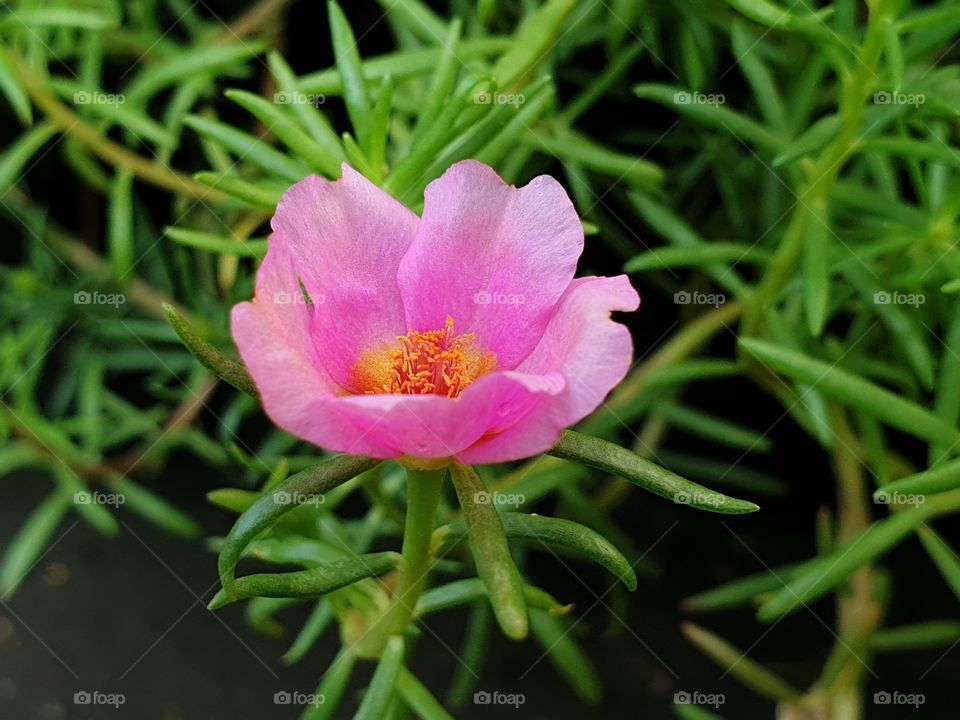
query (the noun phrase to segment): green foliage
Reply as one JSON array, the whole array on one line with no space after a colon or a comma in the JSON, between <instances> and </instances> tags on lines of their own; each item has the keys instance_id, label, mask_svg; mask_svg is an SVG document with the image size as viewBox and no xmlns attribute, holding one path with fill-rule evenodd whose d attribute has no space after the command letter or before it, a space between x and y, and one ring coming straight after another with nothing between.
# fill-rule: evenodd
<instances>
[{"instance_id":1,"label":"green foliage","mask_svg":"<svg viewBox=\"0 0 960 720\"><path fill-rule=\"evenodd\" d=\"M699 509L735 516L760 510L755 497L801 497L806 488L788 486L769 430L699 402L700 391L740 392L745 380L780 404L793 433L809 435L837 476L837 515L820 515L816 555L696 593L683 604L689 612L755 609L760 622L777 622L828 595L839 603L835 648L820 678L804 692L703 627L684 625L689 640L752 690L798 716L858 706L873 654L949 647L960 635L953 620L883 628L893 582L877 566L890 551L917 537L950 591L960 596L960 561L933 524L960 510L957 446L960 435L960 309L958 89L952 44L960 27L957 5L878 1L811 6L753 0L665 3L611 2L435 3L383 0L396 48L372 58L347 6L328 3L330 68L292 68L278 39L285 3L263 0L228 26L181 2L177 31L163 34L148 2L19 2L0 9L0 120L11 129L0 152L0 208L23 261L1 267L0 472L36 471L49 482L41 501L7 537L0 562L0 597L14 592L61 530L76 520L114 537L127 510L174 534L193 539L205 530L165 499L158 483L177 452L218 480L209 500L239 516L226 538L214 538L222 586L212 607L248 598L252 625L278 629L285 598L316 600L284 659L296 663L336 624L345 645L316 689L327 702L306 709L303 717L449 717L445 707L410 670L419 618L440 611L469 613L462 654L468 670L483 659L495 621L509 638L531 637L582 702L601 700L600 680L576 637L562 588L538 589L526 571L540 552L597 562L628 589L654 590L634 529L613 513L635 487L677 503L677 515ZM410 492L400 464L353 457L327 458L275 428L249 438L249 421L260 416L256 387L230 346L229 307L251 296L256 263L266 251L270 217L286 187L311 173L334 179L346 161L417 212L425 185L466 156L492 164L510 182L522 183L544 170L561 176L591 233L588 263L612 259L629 272L650 306L674 299L677 313L654 348L649 333L637 333L639 363L599 410L543 458L479 470L453 466L453 493L442 476ZM100 219L93 229L56 221L59 184L80 188ZM348 691L358 662L374 657L378 665L357 708ZM460 668L446 705L469 696L474 678ZM237 574L249 559L284 567L282 572ZM702 707L675 705L678 718L717 717ZM499 494L520 498L508 513L481 498ZM361 514L337 512L342 502L363 497ZM406 521L403 556L375 549L395 546ZM597 73L580 61L604 56ZM543 505L564 517L526 513ZM729 486L742 500L708 488Z\"/></svg>"}]
</instances>

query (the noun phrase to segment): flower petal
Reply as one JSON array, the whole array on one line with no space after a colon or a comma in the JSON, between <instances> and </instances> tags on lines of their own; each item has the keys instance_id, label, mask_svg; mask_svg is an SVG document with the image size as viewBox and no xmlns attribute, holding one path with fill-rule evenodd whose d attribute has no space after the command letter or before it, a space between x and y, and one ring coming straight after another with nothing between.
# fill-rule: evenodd
<instances>
[{"instance_id":1,"label":"flower petal","mask_svg":"<svg viewBox=\"0 0 960 720\"><path fill-rule=\"evenodd\" d=\"M298 281L294 261L285 245L272 243L258 271L254 301L237 304L231 312L232 333L243 361L259 390L265 411L278 426L297 436L312 440L322 432L315 410L317 400L343 391L330 376L317 356L309 334L314 308L301 303L277 302L276 297Z\"/></svg>"},{"instance_id":2,"label":"flower petal","mask_svg":"<svg viewBox=\"0 0 960 720\"><path fill-rule=\"evenodd\" d=\"M324 411L339 417L344 424L353 428L352 438L347 445L333 444L329 440L321 444L330 449L353 454L360 453L385 458L407 455L423 458L441 458L454 456L486 435L514 425L539 403L539 397L562 393L564 380L561 374L530 375L514 372L493 372L482 377L464 391L460 398L453 399L438 395L402 395L398 394L356 395L328 398L324 405Z\"/></svg>"},{"instance_id":3,"label":"flower petal","mask_svg":"<svg viewBox=\"0 0 960 720\"><path fill-rule=\"evenodd\" d=\"M604 398L625 376L631 364L632 342L628 329L610 318L611 310L634 311L639 305L639 297L625 275L614 277L590 277L574 280L563 297L540 342L527 359L518 366L517 371L534 375L561 372L565 380L563 392L549 396L539 396L537 405L528 412L521 422L495 435L491 435L456 456L463 463L489 463L523 458L546 451L559 439L561 431L590 414L601 404Z\"/></svg>"},{"instance_id":4,"label":"flower petal","mask_svg":"<svg viewBox=\"0 0 960 720\"><path fill-rule=\"evenodd\" d=\"M521 189L506 185L490 167L476 161L463 161L454 165L426 188L424 212L415 240L401 262L398 279L410 329L421 331L442 328L448 315L453 318L458 331L475 333L479 344L496 355L499 369L512 369L531 352L543 334L556 303L572 280L583 245L583 232L577 213L562 186L550 176L539 176Z\"/></svg>"},{"instance_id":5,"label":"flower petal","mask_svg":"<svg viewBox=\"0 0 960 720\"><path fill-rule=\"evenodd\" d=\"M352 389L354 365L363 351L382 342L392 341L407 329L396 277L400 261L412 242L419 222L417 216L345 163L342 178L334 183L313 175L294 185L283 195L272 222L273 233L269 241L270 246L284 245L292 258L296 272L314 306L311 332L321 360L335 380L346 389ZM301 302L300 287L295 280L291 286L278 290L293 302Z\"/></svg>"}]
</instances>

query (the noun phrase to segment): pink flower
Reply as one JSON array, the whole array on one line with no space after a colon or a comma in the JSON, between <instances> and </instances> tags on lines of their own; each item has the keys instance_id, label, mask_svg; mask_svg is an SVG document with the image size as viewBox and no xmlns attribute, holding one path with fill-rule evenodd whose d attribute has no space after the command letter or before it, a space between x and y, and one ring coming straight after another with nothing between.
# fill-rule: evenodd
<instances>
[{"instance_id":1,"label":"pink flower","mask_svg":"<svg viewBox=\"0 0 960 720\"><path fill-rule=\"evenodd\" d=\"M239 303L232 311L232 332L270 418L287 432L333 451L384 458L454 458L464 463L488 463L518 459L544 452L557 441L562 430L594 411L631 366L632 344L627 328L610 320L610 311L635 311L640 299L625 276L572 278L584 243L579 217L561 185L549 176L537 177L522 189L506 185L490 167L475 161L459 162L426 188L422 219L345 164L341 180L330 182L313 175L291 187L282 198L273 219L268 251L258 272L254 301Z\"/></svg>"}]
</instances>

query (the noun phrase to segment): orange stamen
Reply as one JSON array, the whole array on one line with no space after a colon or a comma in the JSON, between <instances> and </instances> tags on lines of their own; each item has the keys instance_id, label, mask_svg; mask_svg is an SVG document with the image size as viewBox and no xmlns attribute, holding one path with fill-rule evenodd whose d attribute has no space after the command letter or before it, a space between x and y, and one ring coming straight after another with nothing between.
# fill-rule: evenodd
<instances>
[{"instance_id":1,"label":"orange stamen","mask_svg":"<svg viewBox=\"0 0 960 720\"><path fill-rule=\"evenodd\" d=\"M448 316L444 328L425 332L410 331L405 335L396 337L400 346L378 357L369 357L357 366L358 384L369 393L412 394L439 394L451 398L459 396L464 389L481 375L493 368L495 361L491 354L478 352L473 344L475 339L473 334L457 334L454 329L454 320Z\"/></svg>"}]
</instances>

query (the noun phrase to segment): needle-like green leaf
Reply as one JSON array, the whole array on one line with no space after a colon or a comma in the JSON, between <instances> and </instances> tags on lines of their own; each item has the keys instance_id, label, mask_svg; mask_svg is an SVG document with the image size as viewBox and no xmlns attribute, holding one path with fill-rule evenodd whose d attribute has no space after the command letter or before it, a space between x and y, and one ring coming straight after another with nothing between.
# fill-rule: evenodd
<instances>
[{"instance_id":1,"label":"needle-like green leaf","mask_svg":"<svg viewBox=\"0 0 960 720\"><path fill-rule=\"evenodd\" d=\"M548 453L557 457L591 466L619 476L649 491L678 503L717 513L736 514L755 512L760 507L752 502L732 498L685 479L614 443L569 430L564 432L559 442Z\"/></svg>"},{"instance_id":2,"label":"needle-like green leaf","mask_svg":"<svg viewBox=\"0 0 960 720\"><path fill-rule=\"evenodd\" d=\"M486 586L495 615L504 633L512 639L524 639L528 631L528 620L522 580L510 552L501 518L483 482L471 467L454 463L451 467L451 475L469 533L469 543L476 563L478 574Z\"/></svg>"}]
</instances>

